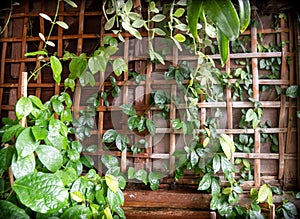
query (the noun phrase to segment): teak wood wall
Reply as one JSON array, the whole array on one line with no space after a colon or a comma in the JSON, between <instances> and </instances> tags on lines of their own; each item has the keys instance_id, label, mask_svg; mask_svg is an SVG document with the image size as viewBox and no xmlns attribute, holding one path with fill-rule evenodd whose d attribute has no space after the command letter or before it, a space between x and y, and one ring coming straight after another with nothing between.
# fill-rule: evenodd
<instances>
[{"instance_id":1,"label":"teak wood wall","mask_svg":"<svg viewBox=\"0 0 300 219\"><path fill-rule=\"evenodd\" d=\"M294 189L299 188L299 151L299 142L296 111L299 106L294 99L287 98L283 92L277 100L271 92L261 92L261 87L265 85L272 87L277 85L284 90L289 86L299 84L299 72L297 50L299 43L297 39L298 27L292 13L286 12L287 20L281 19L277 29L273 28L272 14L266 15L260 15L260 9L255 9L252 19L257 21L258 25L251 25L241 36L241 40L245 37L250 37L249 53L230 53L228 61L222 71L232 73L235 68L240 67L233 61L238 60L250 60L251 65L253 97L255 101L260 101L264 112L262 121L271 120L272 128L239 129L238 124L241 109L253 108L253 104L246 99L242 101L233 101L232 96L232 89L227 86L224 91L225 101L219 102L199 102L199 114L202 124L213 109L220 108L224 113L221 127L218 132L228 134L233 137L239 134L245 134L254 136L254 150L250 153L234 152L234 158L248 158L254 166L254 180L246 181L243 186L246 190L254 187L258 187L263 183L269 183L285 189ZM147 64L146 47L146 40L138 41L128 34L124 33L125 42L120 44L121 48L113 58L122 57L129 66L129 70L146 74L146 80L136 85L126 72L117 79L117 84L122 87L122 96L109 107L104 106L102 101L98 109L97 128L93 132L93 136L86 140L86 144L97 143L99 152L89 154L94 158L96 167L101 175L103 170L101 159L101 154L112 154L120 159L121 170L125 173L129 166L133 166L137 169L155 170L164 171L166 176L161 182L160 191L146 192L144 186L133 181L125 192L126 198L125 205L128 209L136 207L148 207L159 208L150 198L158 195L163 200L168 201L168 194L175 197L174 193L168 190L177 191L184 189L194 189L185 193L179 192L177 197L180 205L162 204L161 208L192 208L204 210L209 205L201 206L191 206L184 196L188 194L201 205L202 196L196 191L197 185L197 177L188 172L181 180L175 182L173 176L175 165L175 159L172 155L178 145L178 133L171 130L169 122L156 121L158 127L155 137L146 136L149 147L138 154L115 150L105 151L102 147L101 137L108 128L116 128L125 133L128 132L125 122L121 120L115 123L112 117L120 112L119 105L125 103L131 103L135 100L135 107L140 110L145 110L151 90L164 89L172 95L179 95L174 81L164 81L163 75L170 65L180 65L184 60L194 64L198 58L187 53L179 52L176 47L170 47L169 54L165 57L166 65L156 64ZM50 26L44 19L39 16L40 11L51 16L55 14L56 1L33 1L23 0L14 9L8 27L0 38L1 57L0 78L0 108L1 118L8 116L14 118L14 105L20 96L21 73L25 71L30 73L36 65L41 66L36 58L24 57L24 53L42 49L43 44L38 35L39 31L47 36ZM67 31L56 27L50 39L57 44L53 51L57 51L58 57L62 57L65 50L69 51L78 55L83 52L88 54L102 44L105 36L117 37L111 32L104 30L105 18L102 12L102 4L97 1L76 1L78 8L74 9L60 1L59 20L64 20L70 27ZM46 102L53 94L58 94L64 90L63 85L58 86L52 79L50 68L44 68L36 80L30 80L28 84L28 94L34 94ZM94 87L76 87L73 111L78 114L78 109L84 109L86 100L90 94L109 88L111 84L107 79L111 72L110 68L104 73L99 73L96 77L96 83ZM263 71L259 68L259 61L263 58L281 58L280 77L275 79L262 78ZM278 45L282 42L288 42L280 51L272 52L258 52L259 36L263 36L266 41ZM271 153L268 144L261 142L261 132L277 135L279 143L279 153ZM180 111L172 102L169 106L169 115L171 121ZM149 118L154 116L158 109L154 107L146 113ZM68 75L68 66L66 62L63 72L63 79ZM219 66L219 55L210 55ZM3 23L7 18L8 13L0 19ZM131 135L131 140L141 138L136 135ZM138 195L150 197L142 200ZM147 37L147 33L143 31L142 36ZM146 93L141 98L138 93ZM230 79L233 84L236 79ZM167 166L167 171L161 167ZM194 197L195 193L200 196Z\"/></svg>"}]
</instances>

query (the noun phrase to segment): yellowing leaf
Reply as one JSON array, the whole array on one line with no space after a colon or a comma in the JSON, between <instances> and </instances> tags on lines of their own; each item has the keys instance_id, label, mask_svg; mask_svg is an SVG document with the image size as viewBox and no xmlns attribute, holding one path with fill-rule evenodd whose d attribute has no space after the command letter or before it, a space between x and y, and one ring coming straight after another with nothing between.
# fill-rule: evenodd
<instances>
[{"instance_id":1,"label":"yellowing leaf","mask_svg":"<svg viewBox=\"0 0 300 219\"><path fill-rule=\"evenodd\" d=\"M106 174L105 177L106 183L111 191L115 193L118 191L119 187L118 179L114 176L109 174Z\"/></svg>"},{"instance_id":2,"label":"yellowing leaf","mask_svg":"<svg viewBox=\"0 0 300 219\"><path fill-rule=\"evenodd\" d=\"M221 146L225 155L228 159L231 159L232 152L236 151L235 150L234 141L233 143L232 137L231 139L228 135L224 134L221 134L219 139L220 141Z\"/></svg>"}]
</instances>

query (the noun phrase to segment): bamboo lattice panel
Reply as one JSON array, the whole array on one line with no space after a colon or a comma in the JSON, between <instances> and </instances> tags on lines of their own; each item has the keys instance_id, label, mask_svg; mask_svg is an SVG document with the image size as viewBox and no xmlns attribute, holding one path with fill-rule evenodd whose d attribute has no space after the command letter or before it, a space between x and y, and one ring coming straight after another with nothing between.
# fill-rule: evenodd
<instances>
[{"instance_id":1,"label":"bamboo lattice panel","mask_svg":"<svg viewBox=\"0 0 300 219\"><path fill-rule=\"evenodd\" d=\"M243 187L248 188L260 185L265 182L285 188L295 188L297 184L297 159L298 135L295 100L286 97L284 93L276 94L276 89L285 89L289 86L297 84L296 57L294 51L296 46L295 33L291 15L287 14L287 19L279 18L274 29L274 15L259 15L259 10L253 12L253 19L258 22L247 29L240 37L241 41L248 42L243 53L241 48L236 51L230 50L229 60L223 69L219 64L219 55L210 55L223 73L229 72L233 75L234 69L239 67L244 68L243 62L248 63L251 69L251 87L253 91L253 100L261 103L263 111L262 124L269 120L270 126L265 128L251 128L243 129L239 127L242 109L253 108L253 103L246 98L242 99L234 99L234 90L227 85L223 92L225 100L210 102L204 101L198 103L201 125L219 109L223 114L217 132L229 134L233 138L243 135L253 137L253 147L249 153L237 150L234 154L234 158L248 158L253 168L253 179L246 181ZM146 113L146 117L154 119L157 127L155 136L146 135L140 136L129 131L126 124L126 119L118 107L122 104L133 104L138 112L142 113L149 107L148 102L151 97L151 92L161 89L173 96L181 97L175 81L165 81L164 76L170 65L181 66L185 61L194 66L198 58L187 51L180 52L176 47L168 44L161 39L154 41L154 46L159 50L165 48L169 51L165 57L165 65L148 62L146 32L142 32L143 40L138 40L128 34L123 34L125 43L119 42L119 50L111 59L123 58L129 66L129 71L116 78L117 84L121 89L121 96L117 98L107 98L111 105L106 107L101 99L96 119L97 127L91 137L85 140L84 145L96 144L98 148L97 153L90 153L100 174L104 169L101 163L101 154L111 154L119 158L122 172L126 172L129 167L154 171L161 171L166 175L161 182L161 189L185 188L197 186L197 176L187 172L183 178L175 183L173 177L175 166L175 157L171 155L175 150L184 146L180 134L171 130L170 121L182 113L182 109L172 102L168 105L169 109L169 119L165 120L157 118L158 108L153 105ZM42 49L43 45L38 35L39 31L47 36L50 26L38 13L42 12L54 17L56 1L21 1L20 6L15 7L8 27L0 39L0 43L2 51L1 56L0 100L1 117L8 116L13 117L14 104L20 96L20 76L23 71L31 72L36 65L40 67L40 63L34 58L24 57L24 53ZM118 37L114 34L104 30L105 18L102 12L102 4L95 1L84 1L75 1L79 7L74 9L60 1L59 20L64 20L70 27L67 31L56 27L50 38L56 45L52 52L57 51L58 57L62 57L65 50L78 55L83 52L90 55L96 48L103 44L104 36ZM113 128L128 135L132 144L144 137L149 146L140 153L134 154L125 150L121 152L116 149L105 150L102 146L101 137L107 130ZM36 80L30 79L28 86L28 94L33 94L46 101L53 95L65 90L62 83L59 87L52 78L50 67L42 69ZM111 89L109 76L114 74L109 66L107 70L96 75L96 83L94 87L76 87L74 111L77 114L79 109L84 109L86 100L91 94ZM280 64L277 75L272 75L271 71L261 68L261 59L270 60L279 60ZM262 140L262 134L269 134L278 140L278 152L270 152L271 144ZM135 72L145 75L145 79L137 85L129 72ZM269 45L271 43L281 49L274 51L260 51L260 45ZM63 79L68 76L68 62L63 67ZM229 81L233 84L239 80L234 77ZM286 43L281 47L282 41Z\"/></svg>"}]
</instances>

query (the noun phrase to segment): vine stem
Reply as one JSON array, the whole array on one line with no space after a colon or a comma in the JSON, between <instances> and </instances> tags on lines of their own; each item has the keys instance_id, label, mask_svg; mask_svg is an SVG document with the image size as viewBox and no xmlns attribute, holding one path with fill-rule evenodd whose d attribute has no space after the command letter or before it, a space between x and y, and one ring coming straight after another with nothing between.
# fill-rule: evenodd
<instances>
[{"instance_id":1,"label":"vine stem","mask_svg":"<svg viewBox=\"0 0 300 219\"><path fill-rule=\"evenodd\" d=\"M10 10L7 20L4 26L3 27L3 28L0 33L0 35L2 35L7 27L11 17L13 8L14 5L12 0L11 1L11 6L9 10Z\"/></svg>"},{"instance_id":2,"label":"vine stem","mask_svg":"<svg viewBox=\"0 0 300 219\"><path fill-rule=\"evenodd\" d=\"M51 23L51 28L50 28L48 36L46 42L49 41L51 35L55 24L56 24L57 16L58 16L60 1L62 0L58 0L57 4L56 9L55 15L53 21ZM47 45L45 42L44 49L45 49Z\"/></svg>"}]
</instances>

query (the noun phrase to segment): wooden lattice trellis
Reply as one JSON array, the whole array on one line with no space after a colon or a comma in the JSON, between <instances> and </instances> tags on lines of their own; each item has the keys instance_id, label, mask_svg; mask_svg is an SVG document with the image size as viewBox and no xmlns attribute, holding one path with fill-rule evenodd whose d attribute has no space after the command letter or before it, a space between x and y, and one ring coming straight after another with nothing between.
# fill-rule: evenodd
<instances>
[{"instance_id":1,"label":"wooden lattice trellis","mask_svg":"<svg viewBox=\"0 0 300 219\"><path fill-rule=\"evenodd\" d=\"M296 44L295 39L297 31L293 23L294 19L291 14L287 13L287 20L281 18L276 30L272 26L272 15L264 16L259 14L259 10L253 10L253 19L259 22L258 28L254 24L242 34L241 38L250 37L251 44L247 53L230 53L228 61L222 71L232 73L234 69L238 67L234 60L251 60L253 99L260 102L264 112L263 121L270 120L273 128L239 129L238 124L241 109L253 108L253 103L248 101L235 101L232 97L232 90L228 85L224 92L226 101L220 102L198 102L200 116L202 126L212 110L219 108L224 112L222 127L218 129L218 133L226 133L233 137L243 134L254 136L254 149L251 153L235 152L233 158L248 158L254 166L254 178L242 185L247 189L260 186L263 182L289 189L296 189L299 175L297 171L298 147L299 143L296 112L296 104L294 99L286 97L283 92L277 100L271 91L262 91L262 86L278 86L283 90L292 85L299 83L295 50ZM180 65L184 60L194 64L198 57L181 52L175 47L169 47L170 53L165 57L166 65L156 64L149 64L145 55L146 42L134 39L131 35L124 33L125 42L121 44L121 48L113 58L123 57L129 67L129 70L141 73L146 75L146 79L137 85L130 77L128 72L117 78L117 85L122 88L122 96L117 100L111 99L111 106L105 107L102 100L98 108L97 127L93 132L93 136L86 140L86 144L94 143L98 144L98 152L89 154L94 158L96 167L101 175L103 168L101 162L101 154L111 154L120 158L121 171L125 173L130 165L138 169L155 170L164 171L166 176L161 182L161 189L188 188L197 186L197 176L188 173L184 178L175 183L173 176L175 165L175 157L171 155L179 147L183 147L178 142L179 133L171 130L170 123L181 111L172 101L169 105L169 120L155 120L157 128L155 137L146 134L145 138L148 143L148 148L137 154L125 151L121 152L117 150L105 151L102 147L101 136L110 128L114 128L123 133L129 133L123 118L118 116L120 112L119 105L126 103L134 103L136 109L142 111L146 109L152 90L164 89L173 96L179 95L175 81L165 81L163 75L170 65ZM31 72L35 66L41 66L36 58L24 57L25 52L41 50L44 45L38 36L39 31L47 36L50 27L38 13L43 12L51 16L55 14L56 1L38 1L32 2L24 0L19 6L14 9L9 25L0 39L1 52L0 103L1 117L7 116L12 117L15 103L20 94L21 73L24 71ZM105 18L102 12L101 4L94 1L84 1L76 1L79 7L74 9L60 1L59 20L63 20L71 27L67 30L56 28L49 39L55 42L58 57L62 57L65 50L78 54L82 52L91 53L97 46L102 45L105 36L117 37L113 33L104 31ZM45 101L53 95L63 91L63 85L59 86L52 79L49 68L44 68L38 78L28 83L28 93L36 95ZM113 70L109 69L104 73L99 73L96 77L96 85L92 88L77 86L74 98L74 112L78 113L79 109L83 109L87 96L95 92L100 92L110 87L112 83L107 79ZM262 77L265 72L259 66L260 59L277 58L281 60L280 78L272 79ZM266 41L278 45L283 42L289 42L281 47L281 51L272 52L258 52L259 36L263 36ZM278 153L270 152L270 144L261 142L261 133L274 134L278 139ZM152 118L159 109L152 107L147 113L147 118ZM131 134L130 139L134 141L140 139L139 135ZM68 76L67 62L63 71L63 77ZM128 197L128 205L135 203L134 198ZM219 55L210 55L218 63ZM236 79L230 79L230 83L235 83ZM157 42L157 47L162 46L161 42ZM147 33L143 31L142 36L146 37Z\"/></svg>"}]
</instances>

